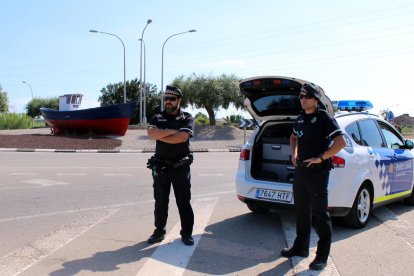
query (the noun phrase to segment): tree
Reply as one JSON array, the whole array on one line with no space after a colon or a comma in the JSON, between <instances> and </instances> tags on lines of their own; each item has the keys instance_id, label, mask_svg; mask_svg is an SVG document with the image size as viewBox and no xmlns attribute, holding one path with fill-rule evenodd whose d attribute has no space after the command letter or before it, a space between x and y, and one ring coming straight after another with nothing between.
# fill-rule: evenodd
<instances>
[{"instance_id":1,"label":"tree","mask_svg":"<svg viewBox=\"0 0 414 276\"><path fill-rule=\"evenodd\" d=\"M40 107L50 108L58 110L59 108L59 100L58 96L53 98L45 98L47 99L39 98L35 98L33 99L26 105L27 115L33 118L34 118L41 115Z\"/></svg>"},{"instance_id":2,"label":"tree","mask_svg":"<svg viewBox=\"0 0 414 276\"><path fill-rule=\"evenodd\" d=\"M123 82L113 84L109 84L100 91L102 94L98 99L101 106L107 106L116 104L120 104L124 102L123 95ZM160 100L156 85L146 83L146 118L151 118L160 108ZM140 82L136 79L126 82L127 98L127 102L140 102ZM137 124L139 121L139 104L137 109L134 113L131 119L131 124Z\"/></svg>"},{"instance_id":3,"label":"tree","mask_svg":"<svg viewBox=\"0 0 414 276\"><path fill-rule=\"evenodd\" d=\"M199 76L193 74L185 78L181 76L175 79L172 84L180 87L183 93L183 107L185 107L188 103L197 108L204 108L208 114L210 125L216 125L216 112L221 108L227 109L231 103L238 109L243 107L243 96L240 94L238 86L238 78L234 75L223 75L216 77L211 76L207 77L203 75Z\"/></svg>"},{"instance_id":4,"label":"tree","mask_svg":"<svg viewBox=\"0 0 414 276\"><path fill-rule=\"evenodd\" d=\"M0 84L0 113L7 113L9 109L8 95L6 91L3 91L3 90Z\"/></svg>"}]
</instances>

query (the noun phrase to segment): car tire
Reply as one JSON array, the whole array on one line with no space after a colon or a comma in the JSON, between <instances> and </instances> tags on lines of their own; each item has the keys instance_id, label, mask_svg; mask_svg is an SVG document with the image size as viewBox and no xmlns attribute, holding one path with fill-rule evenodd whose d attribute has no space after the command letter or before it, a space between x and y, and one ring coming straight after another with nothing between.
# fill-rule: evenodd
<instances>
[{"instance_id":1,"label":"car tire","mask_svg":"<svg viewBox=\"0 0 414 276\"><path fill-rule=\"evenodd\" d=\"M357 193L351 210L344 218L344 223L348 226L359 229L366 226L371 215L372 207L372 195L367 185L363 184L360 188Z\"/></svg>"},{"instance_id":2,"label":"car tire","mask_svg":"<svg viewBox=\"0 0 414 276\"><path fill-rule=\"evenodd\" d=\"M413 186L412 192L410 196L404 199L404 203L410 205L414 205L414 188Z\"/></svg>"},{"instance_id":3,"label":"car tire","mask_svg":"<svg viewBox=\"0 0 414 276\"><path fill-rule=\"evenodd\" d=\"M248 209L254 213L259 214L265 214L269 212L269 209L267 208L262 207L251 204L247 204Z\"/></svg>"}]
</instances>

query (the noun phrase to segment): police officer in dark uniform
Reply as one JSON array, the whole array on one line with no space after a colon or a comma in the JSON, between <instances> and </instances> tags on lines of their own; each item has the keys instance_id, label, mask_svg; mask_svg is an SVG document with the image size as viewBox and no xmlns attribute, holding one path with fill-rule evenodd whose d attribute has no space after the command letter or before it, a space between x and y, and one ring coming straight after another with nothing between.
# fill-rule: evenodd
<instances>
[{"instance_id":1,"label":"police officer in dark uniform","mask_svg":"<svg viewBox=\"0 0 414 276\"><path fill-rule=\"evenodd\" d=\"M345 141L342 133L337 123L326 111L319 108L318 105L321 95L318 89L312 84L304 84L300 92L300 101L303 111L298 117L293 130L290 140L292 155L292 162L295 167L295 172L293 188L296 213L296 238L292 247L282 250L281 255L288 258L295 256L307 257L309 254L309 247L311 230L311 226L313 225L319 237L315 260L309 264L309 268L313 270L321 270L326 266L331 244L331 234L332 230L330 218L328 211L328 193L327 188L331 164L330 158L342 149L345 145Z\"/></svg>"},{"instance_id":2,"label":"police officer in dark uniform","mask_svg":"<svg viewBox=\"0 0 414 276\"><path fill-rule=\"evenodd\" d=\"M169 197L171 185L173 187L181 221L181 240L186 245L193 245L194 241L192 237L194 218L192 207L190 203L191 197L190 166L192 162L192 154L189 147L189 138L193 136L193 117L189 113L181 111L180 106L182 98L182 93L180 89L174 86L167 85L164 97L164 111L156 114L151 120L147 132L150 138L156 140L156 148L155 155L148 162L148 167L152 170L155 204L155 208L154 212L156 229L148 240L151 244L160 242L164 239L166 231L165 230L168 214Z\"/></svg>"}]
</instances>

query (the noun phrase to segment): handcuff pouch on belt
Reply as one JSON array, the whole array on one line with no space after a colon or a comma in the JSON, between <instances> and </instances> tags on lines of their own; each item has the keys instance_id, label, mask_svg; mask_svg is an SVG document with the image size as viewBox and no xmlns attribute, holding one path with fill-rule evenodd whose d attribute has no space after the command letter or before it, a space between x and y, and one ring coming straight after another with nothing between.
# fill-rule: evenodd
<instances>
[{"instance_id":1,"label":"handcuff pouch on belt","mask_svg":"<svg viewBox=\"0 0 414 276\"><path fill-rule=\"evenodd\" d=\"M152 175L155 176L164 174L167 170L169 168L178 168L183 166L192 164L193 160L193 154L191 153L186 156L180 159L176 160L164 160L156 158L154 154L147 162L147 168L151 169L152 171Z\"/></svg>"}]
</instances>

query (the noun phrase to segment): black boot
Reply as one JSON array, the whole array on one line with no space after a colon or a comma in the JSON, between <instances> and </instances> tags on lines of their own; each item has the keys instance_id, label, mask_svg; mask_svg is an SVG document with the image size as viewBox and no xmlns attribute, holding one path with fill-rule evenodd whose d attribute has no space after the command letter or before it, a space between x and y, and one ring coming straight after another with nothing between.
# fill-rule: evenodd
<instances>
[{"instance_id":1,"label":"black boot","mask_svg":"<svg viewBox=\"0 0 414 276\"><path fill-rule=\"evenodd\" d=\"M147 241L148 243L152 244L162 242L160 241L164 240L165 236L165 231L163 231L155 230L152 235L151 235Z\"/></svg>"},{"instance_id":2,"label":"black boot","mask_svg":"<svg viewBox=\"0 0 414 276\"><path fill-rule=\"evenodd\" d=\"M194 243L194 241L192 237L190 236L182 236L181 241L182 239L182 241L185 245L192 246Z\"/></svg>"},{"instance_id":3,"label":"black boot","mask_svg":"<svg viewBox=\"0 0 414 276\"><path fill-rule=\"evenodd\" d=\"M294 256L307 257L309 256L309 251L302 250L298 250L292 247L293 248L286 248L281 251L281 256L288 258L290 258Z\"/></svg>"},{"instance_id":4,"label":"black boot","mask_svg":"<svg viewBox=\"0 0 414 276\"><path fill-rule=\"evenodd\" d=\"M309 264L309 268L312 270L321 270L325 268L327 264L327 258L323 258L319 256L315 256L317 257Z\"/></svg>"}]
</instances>

